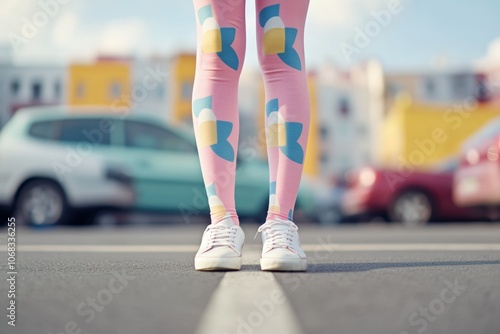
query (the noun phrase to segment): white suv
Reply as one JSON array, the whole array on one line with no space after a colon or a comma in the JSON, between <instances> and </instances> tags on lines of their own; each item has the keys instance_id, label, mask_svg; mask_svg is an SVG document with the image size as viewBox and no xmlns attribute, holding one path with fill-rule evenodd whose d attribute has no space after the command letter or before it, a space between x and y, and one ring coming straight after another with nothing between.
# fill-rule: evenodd
<instances>
[{"instance_id":1,"label":"white suv","mask_svg":"<svg viewBox=\"0 0 500 334\"><path fill-rule=\"evenodd\" d=\"M90 221L99 210L106 209L111 210L127 208L133 205L135 198L132 179L128 173L122 166L110 163L98 150L94 150L93 143L84 137L86 133L91 133L95 136L100 133L103 141L109 140L109 132L104 131L106 126L106 113L88 112L69 116L63 108L26 108L16 113L0 133L0 211L4 214L14 215L18 221L31 225L52 225L62 223L81 223Z\"/></svg>"}]
</instances>

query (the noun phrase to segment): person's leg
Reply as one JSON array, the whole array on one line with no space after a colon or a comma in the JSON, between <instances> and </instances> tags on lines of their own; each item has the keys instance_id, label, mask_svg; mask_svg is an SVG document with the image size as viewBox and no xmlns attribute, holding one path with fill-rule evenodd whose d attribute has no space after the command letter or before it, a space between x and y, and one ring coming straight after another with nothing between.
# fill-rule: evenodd
<instances>
[{"instance_id":1,"label":"person's leg","mask_svg":"<svg viewBox=\"0 0 500 334\"><path fill-rule=\"evenodd\" d=\"M310 105L304 54L304 29L309 0L257 0L257 39L259 58L265 82L266 100L266 125L267 147L270 171L270 200L267 220L279 219L288 220L293 220L293 213L302 173L307 143L309 127Z\"/></svg>"},{"instance_id":2,"label":"person's leg","mask_svg":"<svg viewBox=\"0 0 500 334\"><path fill-rule=\"evenodd\" d=\"M270 196L268 213L266 222L258 228L262 232L263 250L260 262L262 270L277 271L303 271L307 269L307 257L300 245L298 228L293 222L293 213L302 173L308 137L310 106L304 55L304 29L309 0L257 0L257 31L259 58L264 77L266 96L266 106L265 110L267 145L270 173Z\"/></svg>"},{"instance_id":3,"label":"person's leg","mask_svg":"<svg viewBox=\"0 0 500 334\"><path fill-rule=\"evenodd\" d=\"M197 64L193 95L193 122L205 186L209 201L212 223L218 223L229 215L235 224L239 224L234 197L236 157L239 127L238 104L238 83L244 59L246 41L245 18L245 0L194 0L194 5L198 30Z\"/></svg>"},{"instance_id":4,"label":"person's leg","mask_svg":"<svg viewBox=\"0 0 500 334\"><path fill-rule=\"evenodd\" d=\"M198 29L197 64L193 95L193 122L203 176L209 202L212 222L205 230L200 247L195 257L195 270L237 270L241 268L241 253L245 235L239 224L234 197L237 144L239 132L238 98L238 83L243 62L246 41L245 22L245 0L194 0L194 4Z\"/></svg>"}]
</instances>

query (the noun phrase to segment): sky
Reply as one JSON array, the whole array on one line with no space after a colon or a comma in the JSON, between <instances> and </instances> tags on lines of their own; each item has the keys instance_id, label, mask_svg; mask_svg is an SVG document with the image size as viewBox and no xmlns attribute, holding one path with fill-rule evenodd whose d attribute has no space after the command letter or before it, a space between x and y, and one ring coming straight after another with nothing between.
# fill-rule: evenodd
<instances>
[{"instance_id":1,"label":"sky","mask_svg":"<svg viewBox=\"0 0 500 334\"><path fill-rule=\"evenodd\" d=\"M395 71L432 69L436 67L461 68L492 59L500 59L500 1L496 0L311 0L306 28L306 53L309 69L330 61L344 68L370 58L379 59L386 69ZM11 52L16 63L65 63L90 60L100 54L145 57L152 55L173 55L178 52L192 52L195 48L196 30L192 0L0 0L0 53ZM247 66L257 67L255 39L255 1L247 0ZM29 35L23 34L23 30L38 18L39 27ZM41 11L46 8L53 10L44 22ZM383 22L377 24L376 13L385 13Z\"/></svg>"}]
</instances>

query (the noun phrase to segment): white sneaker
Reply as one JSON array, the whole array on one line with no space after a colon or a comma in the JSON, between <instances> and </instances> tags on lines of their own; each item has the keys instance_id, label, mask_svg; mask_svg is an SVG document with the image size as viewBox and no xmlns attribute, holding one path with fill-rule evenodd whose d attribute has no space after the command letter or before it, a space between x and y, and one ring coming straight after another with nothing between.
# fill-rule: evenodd
<instances>
[{"instance_id":1,"label":"white sneaker","mask_svg":"<svg viewBox=\"0 0 500 334\"><path fill-rule=\"evenodd\" d=\"M240 270L242 261L241 252L245 237L243 230L239 226L234 224L230 217L216 224L210 224L205 230L200 247L195 257L195 270Z\"/></svg>"},{"instance_id":2,"label":"white sneaker","mask_svg":"<svg viewBox=\"0 0 500 334\"><path fill-rule=\"evenodd\" d=\"M292 221L286 220L270 220L259 227L258 232L262 232L263 247L262 256L260 262L262 271L306 271L307 267L307 256L301 248L298 232L298 228Z\"/></svg>"}]
</instances>

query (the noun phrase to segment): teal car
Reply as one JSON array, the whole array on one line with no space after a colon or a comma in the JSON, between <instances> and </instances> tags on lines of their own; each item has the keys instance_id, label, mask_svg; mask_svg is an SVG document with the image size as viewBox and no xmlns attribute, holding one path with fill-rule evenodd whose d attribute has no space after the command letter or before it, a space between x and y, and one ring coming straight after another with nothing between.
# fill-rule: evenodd
<instances>
[{"instance_id":1,"label":"teal car","mask_svg":"<svg viewBox=\"0 0 500 334\"><path fill-rule=\"evenodd\" d=\"M25 146L38 145L37 150L43 150L50 159L44 162L43 158L32 160L32 164L49 164L53 167L56 162L63 164L68 158L68 152L82 152L80 157L84 164L92 160L101 161L103 165L112 167L114 178L119 181L130 177L134 198L127 207L134 211L164 212L181 214L187 222L193 215L208 215L209 209L192 129L176 127L154 117L103 110L77 110L60 107L37 107L22 111L14 117L13 124L7 133L15 133L19 137L31 137L25 141L15 141L23 145L23 151L30 152ZM239 215L243 218L265 219L268 203L268 163L252 154L252 159L241 158L237 161L236 182L236 205ZM314 203L312 191L304 184L298 197L296 210L313 219ZM64 188L71 183L75 189L80 187L71 178L77 178L77 172L64 174L66 180L62 181L59 175L45 177L56 183L63 197L70 191ZM71 201L64 197L60 202L68 206L65 211L71 211ZM97 202L93 205L87 201L88 207L98 210L102 208ZM18 155L19 163L23 164L30 160ZM89 184L93 182L87 176L78 178ZM221 179L229 176L229 172L221 170ZM78 196L78 191L72 190L73 198ZM15 207L15 198L8 202ZM100 193L111 188L107 186ZM81 183L81 190L86 186ZM86 173L84 168L80 173Z\"/></svg>"}]
</instances>

